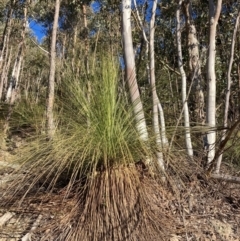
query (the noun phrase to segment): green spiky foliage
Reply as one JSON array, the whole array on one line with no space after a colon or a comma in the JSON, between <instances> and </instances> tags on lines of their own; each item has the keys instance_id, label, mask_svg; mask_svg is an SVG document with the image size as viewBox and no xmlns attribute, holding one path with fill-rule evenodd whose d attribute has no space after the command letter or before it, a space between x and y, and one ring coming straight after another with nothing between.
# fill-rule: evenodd
<instances>
[{"instance_id":1,"label":"green spiky foliage","mask_svg":"<svg viewBox=\"0 0 240 241\"><path fill-rule=\"evenodd\" d=\"M74 204L60 223L57 220L53 234L54 240L67 240L71 241L80 240L145 240L145 234L152 240L156 240L164 235L170 219L160 208L155 210L150 207L158 206L158 198L160 186L152 179L147 178L143 183L142 179L144 175L141 165L135 164L141 159L152 156L154 152L150 150L151 143L146 143L139 138L132 109L128 104L127 98L119 85L118 75L119 71L118 66L114 58L104 57L98 61L93 75L84 82L73 78L71 74L66 74L61 87L58 91L59 97L56 101L56 109L58 109L58 115L55 119L56 131L53 140L47 141L45 135L41 135L31 138L21 150L21 168L16 172L25 173L23 177L9 189L12 194L23 202L33 195L38 195L38 189L41 185L46 191L58 189L63 200L72 196Z\"/></svg>"},{"instance_id":2,"label":"green spiky foliage","mask_svg":"<svg viewBox=\"0 0 240 241\"><path fill-rule=\"evenodd\" d=\"M58 115L55 121L57 128L54 139L49 142L45 141L45 136L38 136L34 142L31 142L31 146L26 146L27 158L20 161L28 168L32 169L31 174L36 172L33 170L41 168L41 174L36 177L37 181L41 176L50 180L51 187L55 184L63 172L64 176L70 179L70 185L72 185L78 176L92 175L94 173L117 165L133 163L149 155L149 147L140 139L135 127L135 122L132 113L132 109L128 105L123 94L119 94L118 77L118 68L115 59L102 58L93 76L85 83L71 77L71 75L65 75L65 79L62 81L61 94L57 101Z\"/></svg>"}]
</instances>

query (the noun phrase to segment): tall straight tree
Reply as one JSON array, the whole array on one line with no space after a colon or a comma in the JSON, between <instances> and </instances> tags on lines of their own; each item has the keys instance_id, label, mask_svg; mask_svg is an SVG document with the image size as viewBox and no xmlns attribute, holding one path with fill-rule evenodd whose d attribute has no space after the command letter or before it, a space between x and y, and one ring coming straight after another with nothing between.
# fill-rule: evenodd
<instances>
[{"instance_id":1,"label":"tall straight tree","mask_svg":"<svg viewBox=\"0 0 240 241\"><path fill-rule=\"evenodd\" d=\"M157 157L159 166L164 170L164 165L162 151L160 150L162 147L162 142L160 134L160 130L158 114L158 109L159 101L156 90L155 71L155 60L154 43L155 23L155 17L157 5L157 0L154 0L153 3L151 20L150 21L150 39L149 43L150 49L150 79L152 91L153 107L153 128L155 136L157 146L159 150L157 150Z\"/></svg>"},{"instance_id":2,"label":"tall straight tree","mask_svg":"<svg viewBox=\"0 0 240 241\"><path fill-rule=\"evenodd\" d=\"M135 59L133 45L132 37L131 18L131 0L122 0L122 35L124 55L125 71L125 77L129 87L130 95L136 120L136 126L142 139L142 140L147 141L148 139L148 135L146 122L144 114L143 107L140 97L140 94L137 82L136 76L135 63Z\"/></svg>"},{"instance_id":3,"label":"tall straight tree","mask_svg":"<svg viewBox=\"0 0 240 241\"><path fill-rule=\"evenodd\" d=\"M9 41L12 29L13 17L14 8L15 0L12 0L10 5L7 11L6 21L2 36L2 38L0 46L0 101L2 98L4 85L6 84L5 81L7 78L8 73L7 69L8 71L7 65L8 67L8 60L11 59L11 54L9 54Z\"/></svg>"},{"instance_id":4,"label":"tall straight tree","mask_svg":"<svg viewBox=\"0 0 240 241\"><path fill-rule=\"evenodd\" d=\"M232 38L231 48L230 57L227 75L227 85L226 96L224 114L224 129L222 135L221 141L224 141L226 137L226 130L228 126L228 118L229 108L229 104L231 89L231 84L232 80L231 75L234 56L235 51L234 50L235 46L235 42L238 28L239 26L240 12L239 10L236 20ZM223 153L220 153L222 154L218 157L217 164L215 172L218 174L220 172L220 168L222 160Z\"/></svg>"},{"instance_id":5,"label":"tall straight tree","mask_svg":"<svg viewBox=\"0 0 240 241\"><path fill-rule=\"evenodd\" d=\"M47 112L47 130L48 138L52 139L54 134L55 127L54 122L53 110L54 102L54 91L55 75L56 55L56 40L58 25L60 6L60 0L56 0L55 3L55 11L53 24L52 31L51 43L50 56L50 70L49 74L48 93Z\"/></svg>"},{"instance_id":6,"label":"tall straight tree","mask_svg":"<svg viewBox=\"0 0 240 241\"><path fill-rule=\"evenodd\" d=\"M209 46L208 50L207 73L207 111L206 115L207 119L206 123L210 129L207 134L207 146L208 152L207 161L208 165L213 161L215 154L216 131L214 130L216 125L216 75L215 71L216 51L216 33L218 21L220 14L222 6L222 0L218 0L215 7L214 0L209 0Z\"/></svg>"},{"instance_id":7,"label":"tall straight tree","mask_svg":"<svg viewBox=\"0 0 240 241\"><path fill-rule=\"evenodd\" d=\"M30 2L30 0L28 0L24 3L23 8L23 27L21 33L21 39L18 45L18 49L17 54L14 65L13 67L9 85L8 88L6 96L6 102L13 104L15 102L19 89L19 84L20 72L23 60L24 54L25 36L28 29L28 21L27 12Z\"/></svg>"},{"instance_id":8,"label":"tall straight tree","mask_svg":"<svg viewBox=\"0 0 240 241\"><path fill-rule=\"evenodd\" d=\"M192 158L193 156L192 142L191 141L190 129L189 112L187 100L187 94L186 88L187 90L186 79L186 74L184 69L183 66L182 46L181 41L181 31L180 14L180 10L182 7L182 0L179 0L178 7L176 13L177 30L176 33L177 42L178 56L178 64L182 80L182 98L184 117L185 135L185 139L187 150L188 156Z\"/></svg>"},{"instance_id":9,"label":"tall straight tree","mask_svg":"<svg viewBox=\"0 0 240 241\"><path fill-rule=\"evenodd\" d=\"M192 18L192 10L191 6L192 2L191 0L185 0L183 3L183 11L185 16L186 22L186 26L188 38L188 43L189 63L190 77L193 84L192 91L193 94L191 96L194 98L191 98L193 103L194 112L194 116L193 117L195 122L200 123L204 123L205 121L204 106L204 96L202 83L201 70L201 62L199 56L199 42L197 38L197 32L196 27Z\"/></svg>"}]
</instances>

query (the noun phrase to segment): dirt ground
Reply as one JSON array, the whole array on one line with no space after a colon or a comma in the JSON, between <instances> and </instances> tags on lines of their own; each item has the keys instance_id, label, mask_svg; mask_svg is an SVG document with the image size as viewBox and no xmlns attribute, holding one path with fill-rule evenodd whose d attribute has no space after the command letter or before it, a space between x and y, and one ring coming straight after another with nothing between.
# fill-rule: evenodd
<instances>
[{"instance_id":1,"label":"dirt ground","mask_svg":"<svg viewBox=\"0 0 240 241\"><path fill-rule=\"evenodd\" d=\"M158 207L169 211L176 220L176 225L164 240L169 241L217 241L221 240L226 241L240 241L240 186L236 184L214 181L208 183L196 174L193 174L190 181L186 183L186 187L183 191L180 184L176 186L175 194L168 195L164 198L159 199L160 205ZM14 200L14 202L6 205L0 209L0 241L15 241L20 240L24 241L43 240L41 237L44 233L44 240L51 240L55 241L51 235L56 223L61 222L75 204L73 199L68 199L65 203L59 200L61 193L56 193L48 194L45 189L38 191L38 196L25 199L24 203L20 206L18 205L20 200ZM19 178L16 174L11 174L19 167L11 161L19 154L17 150L0 150L0 195L2 196L10 185ZM145 241L151 241L150 237L145 237Z\"/></svg>"}]
</instances>

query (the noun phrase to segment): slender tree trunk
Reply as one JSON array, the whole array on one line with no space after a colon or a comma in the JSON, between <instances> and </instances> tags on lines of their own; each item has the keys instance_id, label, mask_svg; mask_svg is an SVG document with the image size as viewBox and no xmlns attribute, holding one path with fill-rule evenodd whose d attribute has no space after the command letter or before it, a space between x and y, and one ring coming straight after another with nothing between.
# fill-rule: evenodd
<instances>
[{"instance_id":1,"label":"slender tree trunk","mask_svg":"<svg viewBox=\"0 0 240 241\"><path fill-rule=\"evenodd\" d=\"M178 59L178 64L182 80L182 99L184 115L185 136L185 140L187 149L188 156L192 158L193 156L192 142L191 141L190 128L189 113L187 99L187 93L186 88L187 90L186 81L186 75L183 66L182 48L181 41L181 35L180 16L180 10L182 6L182 0L180 0L178 6L176 13L177 29L176 35L177 39Z\"/></svg>"},{"instance_id":2,"label":"slender tree trunk","mask_svg":"<svg viewBox=\"0 0 240 241\"><path fill-rule=\"evenodd\" d=\"M16 96L18 92L18 87L19 77L23 59L24 51L23 51L25 40L25 36L27 29L28 22L27 17L27 9L29 2L29 0L24 5L23 13L24 11L23 27L21 33L21 40L18 46L18 53L16 58L15 61L8 89L6 96L6 102L12 104L15 102Z\"/></svg>"},{"instance_id":3,"label":"slender tree trunk","mask_svg":"<svg viewBox=\"0 0 240 241\"><path fill-rule=\"evenodd\" d=\"M199 56L199 42L197 38L197 33L195 25L193 23L191 9L191 0L185 0L183 4L183 10L185 16L187 29L188 39L189 64L190 74L191 81L193 82L192 90L193 94L193 98L191 98L193 103L194 113L194 122L203 124L205 122L204 105L204 96L202 84L201 67L201 62Z\"/></svg>"},{"instance_id":4,"label":"slender tree trunk","mask_svg":"<svg viewBox=\"0 0 240 241\"><path fill-rule=\"evenodd\" d=\"M222 135L221 141L225 140L226 136L226 130L228 126L228 120L229 104L231 89L231 74L234 57L234 53L235 43L236 36L239 24L240 12L239 12L237 17L232 38L230 58L229 63L227 77L227 87L225 104L224 117L224 129ZM220 168L222 160L223 152L218 158L215 172L218 174L220 172Z\"/></svg>"},{"instance_id":5,"label":"slender tree trunk","mask_svg":"<svg viewBox=\"0 0 240 241\"><path fill-rule=\"evenodd\" d=\"M207 93L207 120L206 122L210 129L213 129L207 132L207 152L208 150L207 162L208 166L211 163L214 158L215 154L216 132L214 129L216 125L216 77L215 68L216 46L215 40L216 36L216 30L221 10L222 4L222 0L218 0L217 3L216 8L213 0L209 0L209 47L208 51L207 72L207 88L208 86Z\"/></svg>"},{"instance_id":6,"label":"slender tree trunk","mask_svg":"<svg viewBox=\"0 0 240 241\"><path fill-rule=\"evenodd\" d=\"M125 73L126 77L125 77L129 87L130 95L136 120L136 126L142 140L147 141L148 139L148 135L146 122L144 114L143 107L140 97L140 95L136 78L134 53L132 40L131 17L131 0L122 0L122 34L124 54L125 66Z\"/></svg>"},{"instance_id":7,"label":"slender tree trunk","mask_svg":"<svg viewBox=\"0 0 240 241\"><path fill-rule=\"evenodd\" d=\"M13 5L15 4L15 0L12 0L11 3L10 9L8 9L8 12L5 26L3 32L2 38L2 42L0 46L0 73L2 70L2 66L5 61L6 56L7 58L6 51L8 47L9 40L12 28L11 29L12 25L13 18L12 20L13 10Z\"/></svg>"},{"instance_id":8,"label":"slender tree trunk","mask_svg":"<svg viewBox=\"0 0 240 241\"><path fill-rule=\"evenodd\" d=\"M8 46L7 48L5 62L2 70L0 82L0 102L3 98L3 94L4 90L6 87L7 83L7 79L10 66L12 58L12 47L10 48L10 52Z\"/></svg>"},{"instance_id":9,"label":"slender tree trunk","mask_svg":"<svg viewBox=\"0 0 240 241\"><path fill-rule=\"evenodd\" d=\"M154 0L153 3L151 20L150 21L150 81L152 90L153 108L153 127L156 140L156 143L158 148L157 155L158 163L161 169L165 170L164 169L163 155L161 150L162 148L162 143L160 134L160 130L158 114L158 107L159 101L156 90L155 71L155 56L154 47L155 21L155 16L157 5L157 0Z\"/></svg>"},{"instance_id":10,"label":"slender tree trunk","mask_svg":"<svg viewBox=\"0 0 240 241\"><path fill-rule=\"evenodd\" d=\"M54 20L53 24L51 41L50 58L50 71L49 75L48 92L47 112L47 128L48 138L52 140L54 133L55 129L53 112L54 100L54 87L55 79L56 51L56 41L58 25L60 6L60 0L56 0L55 3L55 11Z\"/></svg>"},{"instance_id":11,"label":"slender tree trunk","mask_svg":"<svg viewBox=\"0 0 240 241\"><path fill-rule=\"evenodd\" d=\"M155 71L154 42L154 36L155 26L154 28L155 21L155 17L156 5L154 1L152 12L152 15L150 25L150 30L151 28L150 35L150 39L151 43L148 41L144 27L138 10L136 0L134 0L134 4L136 11L139 24L142 30L143 36L143 40L145 43L146 48L145 53L146 59L148 59L149 50L149 46L150 44L153 50L154 51L150 51L150 63L152 59L152 61L154 70L152 72L154 76L153 75L154 86L155 84ZM155 87L151 89L156 92L153 94L157 97L157 101L156 99L153 101L157 102L159 117L161 125L161 132L158 131L160 136L161 136L160 140L162 141L162 146L164 147L168 146L168 140L166 136L166 132L165 121L164 113L162 107L162 106L158 97L157 94ZM149 84L151 84L152 83L151 78L151 74L150 69L149 62L146 62L146 67ZM143 44L144 43L140 44L143 45Z\"/></svg>"}]
</instances>

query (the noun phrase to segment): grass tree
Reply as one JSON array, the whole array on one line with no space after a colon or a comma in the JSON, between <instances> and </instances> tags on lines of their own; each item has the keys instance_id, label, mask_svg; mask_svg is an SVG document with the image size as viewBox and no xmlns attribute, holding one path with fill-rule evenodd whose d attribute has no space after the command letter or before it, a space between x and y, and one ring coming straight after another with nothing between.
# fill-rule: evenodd
<instances>
[{"instance_id":1,"label":"grass tree","mask_svg":"<svg viewBox=\"0 0 240 241\"><path fill-rule=\"evenodd\" d=\"M57 223L53 234L54 240L58 240L56 236L58 234L57 229L61 234L61 240L73 241L78 240L130 240L145 240L145 235L155 240L165 240L162 236L171 222L161 210L150 209L151 205L156 205L160 201L155 199L151 193L156 193L161 186L153 181L148 183L149 178L145 178L143 183L135 165L146 156L153 156L155 151L154 142L150 150L149 145L139 134L133 109L128 103L124 95L118 92L119 88L119 71L117 63L114 58L103 57L96 63L96 67L91 78L92 88L91 94L88 96L83 85L84 81L75 78L71 71L65 73L62 85L62 96L55 101L59 108L59 123L51 143L46 140L44 134L31 139L31 145L26 145L22 150L22 155L20 161L22 165L19 171L28 170L28 174L24 176L10 188L10 193L14 190L15 195L21 195L23 200L34 192L36 186L42 186L48 190L64 187L59 192L64 194L61 198L69 198L73 195L75 204L61 223ZM137 224L139 228L138 232L134 232Z\"/></svg>"}]
</instances>

